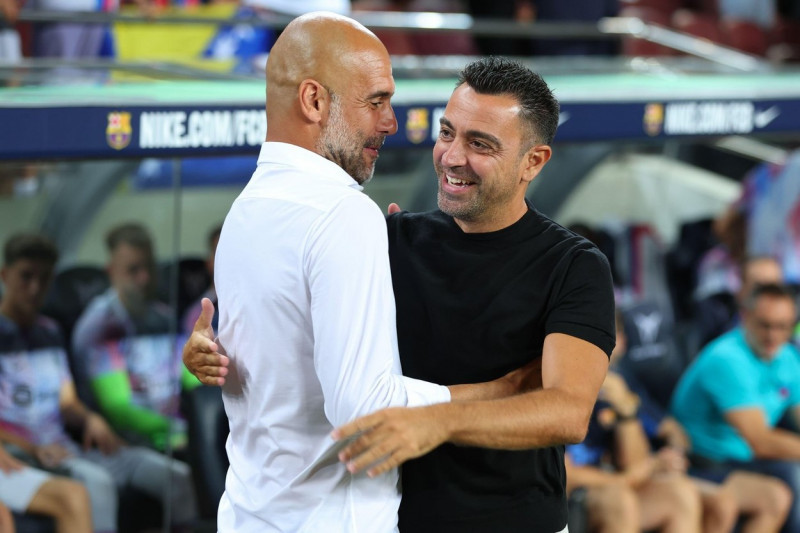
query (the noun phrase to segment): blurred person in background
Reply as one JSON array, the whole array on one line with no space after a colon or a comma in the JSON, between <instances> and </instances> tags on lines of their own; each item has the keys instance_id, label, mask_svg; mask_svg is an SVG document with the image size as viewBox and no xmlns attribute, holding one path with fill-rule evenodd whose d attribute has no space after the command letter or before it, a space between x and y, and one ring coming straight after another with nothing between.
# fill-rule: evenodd
<instances>
[{"instance_id":1,"label":"blurred person in background","mask_svg":"<svg viewBox=\"0 0 800 533\"><path fill-rule=\"evenodd\" d=\"M695 316L694 321L697 328L699 347L703 347L712 340L741 324L741 309L747 297L757 285L783 283L784 275L779 261L770 256L744 256L739 263L731 264L725 275L721 269L717 271L717 282L721 284L716 292L711 292L711 288L714 284L710 276L705 278L703 297L695 303ZM726 286L721 285L723 276L727 279Z\"/></svg>"},{"instance_id":2,"label":"blurred person in background","mask_svg":"<svg viewBox=\"0 0 800 533\"><path fill-rule=\"evenodd\" d=\"M19 7L18 0L0 0L0 61L17 62L22 59L22 54L20 36L14 27L19 13Z\"/></svg>"},{"instance_id":3,"label":"blurred person in background","mask_svg":"<svg viewBox=\"0 0 800 533\"><path fill-rule=\"evenodd\" d=\"M118 489L127 486L136 488L171 507L171 515L176 525L188 525L195 517L194 499L187 467L148 448L127 446L118 437L101 416L88 409L78 397L69 370L66 351L56 323L38 314L52 279L58 252L49 240L34 234L16 234L6 242L1 273L5 291L0 307L0 345L3 349L0 359L0 437L14 453L29 463L79 479L90 494L94 531L111 532L117 530ZM82 447L73 441L66 428L78 434Z\"/></svg>"},{"instance_id":4,"label":"blurred person in background","mask_svg":"<svg viewBox=\"0 0 800 533\"><path fill-rule=\"evenodd\" d=\"M741 471L733 472L720 484L688 476L686 452L689 442L680 425L669 417L663 415L658 424L654 418L653 402L637 394L638 388L630 384L627 377L618 371L618 364L625 355L627 344L621 317L617 315L617 343L611 357L611 367L601 389L586 438L583 443L567 446L567 478L569 491L582 490L591 531L615 533L647 531L723 533L732 531L740 516L743 520L741 532L776 533L783 523L791 503L791 492L783 482L768 476ZM658 427L659 447L653 451L651 445L654 429Z\"/></svg>"},{"instance_id":5,"label":"blurred person in background","mask_svg":"<svg viewBox=\"0 0 800 533\"><path fill-rule=\"evenodd\" d=\"M800 148L789 152L785 163L779 165L766 163L756 166L744 179L742 195L736 206L747 214L748 242L748 255L774 257L779 261L783 270L785 282L794 285L800 285Z\"/></svg>"},{"instance_id":6,"label":"blurred person in background","mask_svg":"<svg viewBox=\"0 0 800 533\"><path fill-rule=\"evenodd\" d=\"M113 36L109 27L101 23L81 22L77 16L75 21L46 22L35 24L33 38L33 56L66 59L83 59L114 55ZM87 12L117 12L120 7L120 0L28 0L30 7L36 10L74 13ZM156 13L156 6L149 0L133 0L142 15L153 17Z\"/></svg>"},{"instance_id":7,"label":"blurred person in background","mask_svg":"<svg viewBox=\"0 0 800 533\"><path fill-rule=\"evenodd\" d=\"M691 474L713 481L724 481L733 470L747 470L777 477L791 487L795 499L783 530L788 533L800 532L800 436L795 431L776 426L787 413L797 422L800 415L800 351L789 342L796 325L797 310L792 291L784 285L766 284L755 287L744 302L741 325L708 344L684 373L676 388L671 405L672 413L685 429L691 442Z\"/></svg>"},{"instance_id":8,"label":"blurred person in background","mask_svg":"<svg viewBox=\"0 0 800 533\"><path fill-rule=\"evenodd\" d=\"M55 521L56 533L89 533L93 532L89 496L85 488L81 483L61 476L57 476L24 464L9 454L2 445L2 436L0 436L0 533L14 533L14 523L10 510L19 513L28 513L50 517Z\"/></svg>"},{"instance_id":9,"label":"blurred person in background","mask_svg":"<svg viewBox=\"0 0 800 533\"><path fill-rule=\"evenodd\" d=\"M172 313L168 306L156 300L153 295L155 266L152 241L146 229L138 223L125 223L110 229L106 239L109 260L107 268L111 285L108 290L90 302L75 325L72 341L76 365L92 389L83 393L93 399L118 432L131 441L148 445L162 451L169 449L182 450L187 444L186 425L179 412L181 390L200 384L183 366L176 346L177 340L173 330Z\"/></svg>"}]
</instances>

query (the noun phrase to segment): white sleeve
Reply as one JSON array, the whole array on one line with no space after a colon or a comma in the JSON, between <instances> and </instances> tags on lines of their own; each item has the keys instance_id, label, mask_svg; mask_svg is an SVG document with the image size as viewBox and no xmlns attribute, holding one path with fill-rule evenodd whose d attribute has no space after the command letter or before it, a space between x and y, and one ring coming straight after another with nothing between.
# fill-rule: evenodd
<instances>
[{"instance_id":1,"label":"white sleeve","mask_svg":"<svg viewBox=\"0 0 800 533\"><path fill-rule=\"evenodd\" d=\"M447 387L402 377L398 354L395 319L395 305L389 267L387 234L384 217L377 206L365 196L353 195L346 198L317 222L311 231L305 244L304 264L310 297L315 369L323 391L325 415L333 426L338 426L355 418L386 407L429 404L450 400Z\"/></svg>"}]
</instances>

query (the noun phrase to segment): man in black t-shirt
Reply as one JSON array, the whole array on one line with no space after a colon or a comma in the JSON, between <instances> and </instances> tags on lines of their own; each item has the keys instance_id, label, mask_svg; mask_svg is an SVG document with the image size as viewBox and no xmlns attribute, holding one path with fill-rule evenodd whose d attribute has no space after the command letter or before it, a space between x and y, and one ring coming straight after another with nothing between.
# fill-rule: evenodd
<instances>
[{"instance_id":1,"label":"man in black t-shirt","mask_svg":"<svg viewBox=\"0 0 800 533\"><path fill-rule=\"evenodd\" d=\"M525 198L527 187L550 158L552 140L558 123L558 104L543 79L523 66L492 56L467 65L440 121L441 130L432 154L439 182L438 211L423 214L395 213L387 219L400 351L404 375L447 385L490 381L526 364L541 365L527 392L491 401L455 402L418 408L391 408L363 417L333 432L340 440L361 431L366 432L339 455L353 473L365 469L372 476L402 464L403 496L400 511L400 529L405 533L479 533L556 532L566 530L564 444L582 441L600 387L604 379L615 338L613 290L608 262L594 245L541 215ZM224 357L187 350L183 359L192 370L212 376L223 375L207 366L227 363Z\"/></svg>"},{"instance_id":2,"label":"man in black t-shirt","mask_svg":"<svg viewBox=\"0 0 800 533\"><path fill-rule=\"evenodd\" d=\"M467 65L443 115L433 157L439 182L438 211L424 214L397 213L388 218L391 266L397 309L398 340L404 375L447 385L488 381L538 358L542 366L540 389L500 400L443 404L418 409L396 408L375 413L340 429L340 439L358 430L368 432L342 454L354 472L368 466L371 474L429 452L402 466L403 495L400 512L400 529L411 533L561 531L566 525L566 507L563 444L582 440L614 343L614 306L610 271L606 259L592 244L541 215L525 199L526 188L549 159L558 119L558 104L543 80L525 67L492 56Z\"/></svg>"}]
</instances>

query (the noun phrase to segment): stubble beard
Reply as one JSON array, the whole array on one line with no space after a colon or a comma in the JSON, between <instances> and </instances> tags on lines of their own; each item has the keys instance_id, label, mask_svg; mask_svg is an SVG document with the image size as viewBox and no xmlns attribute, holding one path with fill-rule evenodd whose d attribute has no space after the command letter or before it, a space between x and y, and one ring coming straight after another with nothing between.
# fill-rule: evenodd
<instances>
[{"instance_id":1,"label":"stubble beard","mask_svg":"<svg viewBox=\"0 0 800 533\"><path fill-rule=\"evenodd\" d=\"M437 204L440 210L453 218L466 222L485 222L497 217L510 206L515 194L513 187L503 183L495 183L491 186L472 172L459 174L450 172L457 177L462 176L474 182L472 186L475 190L467 197L456 200L449 197L442 189L442 183L445 171L440 162L434 162L438 184Z\"/></svg>"},{"instance_id":2,"label":"stubble beard","mask_svg":"<svg viewBox=\"0 0 800 533\"><path fill-rule=\"evenodd\" d=\"M317 151L325 157L339 166L360 185L367 183L372 177L374 173L374 163L368 164L364 159L363 150L366 145L371 145L376 139L368 139L364 141L360 141L364 136L353 129L344 117L342 107L338 100L334 100L332 105L328 124L323 130L317 145Z\"/></svg>"},{"instance_id":3,"label":"stubble beard","mask_svg":"<svg viewBox=\"0 0 800 533\"><path fill-rule=\"evenodd\" d=\"M472 222L478 219L485 210L480 189L480 182L477 177L473 175L468 177L476 182L474 186L476 189L470 197L460 200L452 200L442 189L442 183L445 172L443 166L437 162L435 166L438 184L437 204L440 210L451 217L468 222Z\"/></svg>"}]
</instances>

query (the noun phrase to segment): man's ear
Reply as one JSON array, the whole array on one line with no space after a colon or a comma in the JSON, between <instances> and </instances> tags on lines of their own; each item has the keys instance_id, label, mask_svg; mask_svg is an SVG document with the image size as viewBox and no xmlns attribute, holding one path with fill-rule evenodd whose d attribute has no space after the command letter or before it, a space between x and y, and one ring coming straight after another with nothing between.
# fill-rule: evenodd
<instances>
[{"instance_id":1,"label":"man's ear","mask_svg":"<svg viewBox=\"0 0 800 533\"><path fill-rule=\"evenodd\" d=\"M522 158L521 179L528 184L534 180L544 166L549 160L552 154L552 149L549 145L543 144L538 144L531 147Z\"/></svg>"},{"instance_id":2,"label":"man's ear","mask_svg":"<svg viewBox=\"0 0 800 533\"><path fill-rule=\"evenodd\" d=\"M311 79L305 79L300 84L298 88L298 99L301 111L308 121L314 123L320 123L327 119L330 102L330 93L324 86L315 80Z\"/></svg>"}]
</instances>

